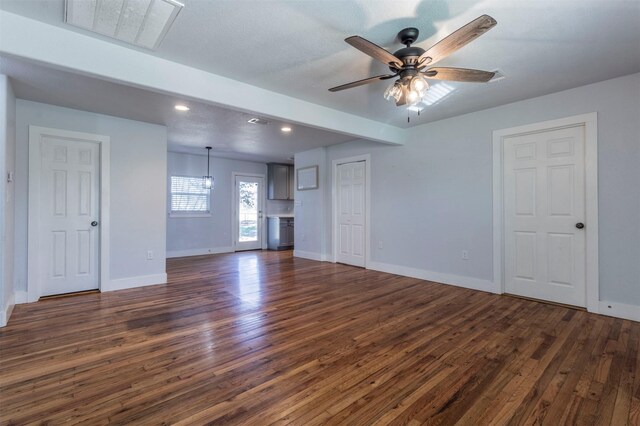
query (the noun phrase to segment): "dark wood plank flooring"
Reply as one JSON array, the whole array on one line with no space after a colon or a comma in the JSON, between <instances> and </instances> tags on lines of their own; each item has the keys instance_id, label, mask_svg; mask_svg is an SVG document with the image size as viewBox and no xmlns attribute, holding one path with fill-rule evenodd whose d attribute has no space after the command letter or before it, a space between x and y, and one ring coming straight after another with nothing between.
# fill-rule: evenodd
<instances>
[{"instance_id":1,"label":"dark wood plank flooring","mask_svg":"<svg viewBox=\"0 0 640 426\"><path fill-rule=\"evenodd\" d=\"M2 424L171 424L194 425L216 423L251 425L380 424L488 425L515 424L639 425L640 419L640 323L586 313L580 310L480 292L351 267L292 258L291 252L249 252L169 260L169 284L114 292L48 300L16 307L8 326L0 331L0 418Z\"/></svg>"}]
</instances>

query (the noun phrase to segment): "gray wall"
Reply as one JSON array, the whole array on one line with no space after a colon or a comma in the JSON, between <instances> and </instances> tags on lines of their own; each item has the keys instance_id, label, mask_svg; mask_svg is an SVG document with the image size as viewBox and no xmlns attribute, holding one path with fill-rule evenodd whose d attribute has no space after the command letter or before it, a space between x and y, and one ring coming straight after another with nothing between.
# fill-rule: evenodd
<instances>
[{"instance_id":1,"label":"gray wall","mask_svg":"<svg viewBox=\"0 0 640 426\"><path fill-rule=\"evenodd\" d=\"M0 325L6 318L6 313L14 303L14 243L15 197L14 184L7 181L7 173L15 171L15 150L16 100L9 80L5 75L0 75L0 263L1 267L0 276Z\"/></svg>"},{"instance_id":2,"label":"gray wall","mask_svg":"<svg viewBox=\"0 0 640 426\"><path fill-rule=\"evenodd\" d=\"M331 197L331 193L326 186L327 182L326 178L329 171L326 162L327 149L322 147L295 155L295 170L310 166L318 166L318 172L319 188L315 190L296 191L295 196L295 248L296 253L303 253L307 256L321 260L325 254L330 252L327 248L327 234L324 230L331 225L326 222L326 213L331 211L327 209L326 196Z\"/></svg>"},{"instance_id":3,"label":"gray wall","mask_svg":"<svg viewBox=\"0 0 640 426\"><path fill-rule=\"evenodd\" d=\"M300 159L310 163L331 165L332 160L367 153L371 153L371 240L369 246L372 261L484 280L492 280L492 131L500 129L591 112L598 112L600 299L640 306L640 73L415 127L411 131L410 142L401 147L390 147L363 141L357 141L330 147L324 152L316 150L296 155L296 168ZM305 250L327 256L331 254L331 173L322 172L326 181L324 191L307 191L303 206L296 206L296 240L304 232L314 237L306 241ZM470 260L461 260L461 250L469 250ZM317 208L324 208L325 217L317 218ZM323 227L322 235L315 234L319 226ZM298 219L308 215L309 221Z\"/></svg>"},{"instance_id":4,"label":"gray wall","mask_svg":"<svg viewBox=\"0 0 640 426\"><path fill-rule=\"evenodd\" d=\"M111 137L111 150L110 269L110 279L138 277L165 273L166 225L165 207L167 202L165 193L167 142L166 127L22 100L17 100L16 205L16 291L26 291L27 265L27 235L28 145L28 126L32 125L106 135ZM154 252L154 260L146 260L147 249Z\"/></svg>"},{"instance_id":5,"label":"gray wall","mask_svg":"<svg viewBox=\"0 0 640 426\"><path fill-rule=\"evenodd\" d=\"M183 256L206 253L227 252L233 250L232 232L232 209L233 189L232 172L267 175L267 167L265 163L234 160L211 157L211 172L214 179L214 188L211 194L211 217L167 217L167 252L169 256ZM199 176L205 175L207 164L207 155L196 155L170 152L168 155L167 176L176 175ZM281 203L276 203L267 207L276 212L284 207ZM167 215L170 209L169 188L167 183L167 203L164 209Z\"/></svg>"}]
</instances>

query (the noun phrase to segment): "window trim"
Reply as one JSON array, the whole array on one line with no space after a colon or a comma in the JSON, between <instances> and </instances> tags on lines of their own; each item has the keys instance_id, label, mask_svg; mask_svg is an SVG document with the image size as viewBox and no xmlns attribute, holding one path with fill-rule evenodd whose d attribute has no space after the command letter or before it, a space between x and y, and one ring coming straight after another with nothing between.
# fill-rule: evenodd
<instances>
[{"instance_id":1,"label":"window trim","mask_svg":"<svg viewBox=\"0 0 640 426\"><path fill-rule=\"evenodd\" d=\"M194 218L211 217L211 190L206 194L208 198L208 208L206 211L186 210L173 210L172 207L173 203L172 200L173 196L171 179L174 177L189 178L193 179L194 178L201 179L203 176L195 176L183 174L170 174L169 177L168 187L169 197L168 201L169 207L168 216L172 218ZM191 194L181 192L177 194Z\"/></svg>"}]
</instances>

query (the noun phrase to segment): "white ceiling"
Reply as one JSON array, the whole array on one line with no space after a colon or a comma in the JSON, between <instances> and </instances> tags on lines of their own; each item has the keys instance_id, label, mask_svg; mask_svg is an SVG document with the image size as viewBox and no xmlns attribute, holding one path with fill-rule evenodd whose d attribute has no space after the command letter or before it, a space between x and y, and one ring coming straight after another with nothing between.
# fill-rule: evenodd
<instances>
[{"instance_id":1,"label":"white ceiling","mask_svg":"<svg viewBox=\"0 0 640 426\"><path fill-rule=\"evenodd\" d=\"M204 146L213 146L212 155L221 157L255 161L267 161L290 162L290 157L295 153L315 148L349 141L354 137L268 119L269 124L265 125L247 123L252 115L141 89L105 81L94 78L54 69L11 58L0 57L0 73L9 76L17 97L24 99L152 123L167 125L170 151L205 154ZM179 112L173 107L177 104L184 104L192 108L187 112ZM283 133L280 128L286 124L293 129L290 133Z\"/></svg>"},{"instance_id":2,"label":"white ceiling","mask_svg":"<svg viewBox=\"0 0 640 426\"><path fill-rule=\"evenodd\" d=\"M422 0L313 1L261 0L212 1L204 0L184 0L185 6L157 51L151 52L128 45L128 47L294 97L396 126L411 126L640 71L640 0ZM357 34L393 51L400 47L394 39L397 31L410 25L421 29L418 45L426 48L484 12L499 21L494 29L438 64L501 71L508 77L501 82L487 84L451 83L455 90L447 97L407 123L407 110L382 99L385 82L331 94L326 88L388 71L384 67L343 42L344 37ZM0 8L34 19L96 37L102 37L63 23L63 0L1 0Z\"/></svg>"},{"instance_id":3,"label":"white ceiling","mask_svg":"<svg viewBox=\"0 0 640 426\"><path fill-rule=\"evenodd\" d=\"M395 0L339 1L244 0L230 1L184 0L185 6L157 51L151 54L280 93L397 126L411 126L640 71L640 0ZM488 84L454 83L455 92L407 124L407 111L381 98L387 83L382 82L337 93L327 92L329 87L370 76L386 73L385 67L346 44L342 39L355 33L393 51L401 47L394 39L397 32L406 26L416 26L421 32L418 45L426 48L484 12L499 21L495 28L440 63L441 66L455 66L490 70L501 69L507 77L503 82ZM63 22L64 0L2 0L0 7L8 11L80 32Z\"/></svg>"}]
</instances>

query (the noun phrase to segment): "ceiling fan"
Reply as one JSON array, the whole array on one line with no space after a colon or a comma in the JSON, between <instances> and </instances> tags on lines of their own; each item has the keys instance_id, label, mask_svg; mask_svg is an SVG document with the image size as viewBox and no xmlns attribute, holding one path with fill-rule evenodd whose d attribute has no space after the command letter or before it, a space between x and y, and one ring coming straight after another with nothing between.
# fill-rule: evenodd
<instances>
[{"instance_id":1,"label":"ceiling fan","mask_svg":"<svg viewBox=\"0 0 640 426\"><path fill-rule=\"evenodd\" d=\"M458 50L495 26L498 22L489 15L482 15L451 34L427 50L411 46L418 38L419 32L418 28L405 28L398 33L398 39L406 46L392 54L379 46L359 36L352 36L345 39L347 43L375 59L389 66L392 74L371 77L328 89L333 92L352 88L382 80L400 77L383 93L386 100L394 100L397 106L406 105L415 105L425 96L429 86L426 79L431 79L467 82L486 82L492 79L495 73L491 72L471 69L439 67L427 68Z\"/></svg>"}]
</instances>

